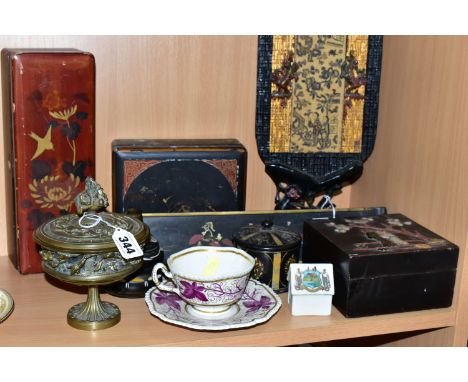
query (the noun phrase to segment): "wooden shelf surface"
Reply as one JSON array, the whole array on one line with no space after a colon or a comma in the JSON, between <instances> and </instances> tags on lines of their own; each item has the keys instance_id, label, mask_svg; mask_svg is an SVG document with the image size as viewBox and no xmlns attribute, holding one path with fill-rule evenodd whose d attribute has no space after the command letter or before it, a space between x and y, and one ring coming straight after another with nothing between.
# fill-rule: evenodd
<instances>
[{"instance_id":1,"label":"wooden shelf surface","mask_svg":"<svg viewBox=\"0 0 468 382\"><path fill-rule=\"evenodd\" d=\"M11 316L0 325L0 346L281 346L316 342L453 326L455 322L455 311L450 308L351 319L347 319L334 308L331 316L308 316L294 317L289 312L286 294L282 294L283 305L278 313L268 322L251 328L219 332L196 331L168 324L151 315L143 299L127 299L119 298L103 293L101 299L113 302L118 305L122 313L121 323L111 328L93 332L82 331L70 327L66 321L66 313L71 306L86 299L86 289L72 287L58 282L43 274L21 275L15 270L7 257L0 255L0 287L7 290L12 296L15 302L15 308Z\"/></svg>"}]
</instances>

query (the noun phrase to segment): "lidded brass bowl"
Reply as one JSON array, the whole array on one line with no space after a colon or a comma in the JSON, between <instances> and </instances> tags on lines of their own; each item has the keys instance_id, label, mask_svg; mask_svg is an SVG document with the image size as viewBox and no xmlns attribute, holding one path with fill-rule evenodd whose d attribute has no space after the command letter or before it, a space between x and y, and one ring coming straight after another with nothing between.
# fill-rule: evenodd
<instances>
[{"instance_id":1,"label":"lidded brass bowl","mask_svg":"<svg viewBox=\"0 0 468 382\"><path fill-rule=\"evenodd\" d=\"M75 214L65 215L52 220L40 226L34 233L34 240L41 246L42 266L47 274L64 282L88 287L88 297L86 302L75 305L68 312L67 320L70 325L78 329L91 330L108 328L120 322L120 311L116 305L111 303L100 300L98 286L112 283L122 279L139 269L142 265L142 257L126 259L122 257L112 237L116 229L124 230L132 234L140 247L144 246L149 237L149 229L142 221L134 217L98 210L108 206L107 198L101 187L91 178L86 178L86 190L78 195L75 202L79 215Z\"/></svg>"},{"instance_id":2,"label":"lidded brass bowl","mask_svg":"<svg viewBox=\"0 0 468 382\"><path fill-rule=\"evenodd\" d=\"M103 221L132 233L137 241L143 246L148 236L148 228L143 222L129 216L105 212L101 212L82 219L82 223L85 227L79 225L80 216L74 215L65 215L46 223L38 228L34 234L34 239L42 248L41 255L43 259L43 270L53 276L64 281L81 285L93 284L97 282L106 283L119 280L127 275L129 268L134 271L141 267L142 258L126 260L120 255L112 238L115 229L102 222L91 228L85 228L88 221L95 222L94 216L99 216Z\"/></svg>"}]
</instances>

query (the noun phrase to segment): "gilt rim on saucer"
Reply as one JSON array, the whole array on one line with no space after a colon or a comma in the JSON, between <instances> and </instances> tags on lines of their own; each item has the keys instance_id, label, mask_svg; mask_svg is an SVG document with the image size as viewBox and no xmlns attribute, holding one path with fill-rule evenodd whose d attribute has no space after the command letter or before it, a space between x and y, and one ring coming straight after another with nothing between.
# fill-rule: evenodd
<instances>
[{"instance_id":1,"label":"gilt rim on saucer","mask_svg":"<svg viewBox=\"0 0 468 382\"><path fill-rule=\"evenodd\" d=\"M9 317L12 312L14 308L14 303L13 299L9 293L5 290L0 288L0 324L4 321Z\"/></svg>"}]
</instances>

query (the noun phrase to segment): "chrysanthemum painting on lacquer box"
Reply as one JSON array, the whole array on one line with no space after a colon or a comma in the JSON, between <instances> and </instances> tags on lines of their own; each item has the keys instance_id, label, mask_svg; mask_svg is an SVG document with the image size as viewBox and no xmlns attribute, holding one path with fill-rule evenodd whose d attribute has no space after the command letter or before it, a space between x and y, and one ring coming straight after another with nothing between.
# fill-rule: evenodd
<instances>
[{"instance_id":1,"label":"chrysanthemum painting on lacquer box","mask_svg":"<svg viewBox=\"0 0 468 382\"><path fill-rule=\"evenodd\" d=\"M31 235L36 227L56 216L74 211L74 198L83 189L86 176L94 176L95 144L95 62L92 54L72 49L62 50L52 50L4 49L2 53L2 76L5 146L5 161L8 165L7 181L12 183L6 186L10 205L13 210L8 214L11 219L10 240L14 248L10 251L13 260L21 273L41 272L41 259Z\"/></svg>"}]
</instances>

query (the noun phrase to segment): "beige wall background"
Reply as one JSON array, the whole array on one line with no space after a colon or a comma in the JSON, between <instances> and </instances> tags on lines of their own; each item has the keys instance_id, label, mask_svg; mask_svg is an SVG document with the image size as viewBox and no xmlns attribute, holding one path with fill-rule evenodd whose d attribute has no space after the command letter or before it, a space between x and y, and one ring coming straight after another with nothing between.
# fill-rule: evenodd
<instances>
[{"instance_id":1,"label":"beige wall background","mask_svg":"<svg viewBox=\"0 0 468 382\"><path fill-rule=\"evenodd\" d=\"M467 246L468 212L468 37L402 36L388 36L384 40L383 67L379 116L379 127L376 145L373 154L366 163L363 176L351 188L350 206L385 205L390 212L401 212L445 237L460 246L455 303L457 310L457 327L423 335L418 341L412 338L409 344L431 344L452 343L462 346L467 346L468 324L468 286L465 254ZM402 341L401 345L408 345L407 341Z\"/></svg>"},{"instance_id":2,"label":"beige wall background","mask_svg":"<svg viewBox=\"0 0 468 382\"><path fill-rule=\"evenodd\" d=\"M75 48L92 52L96 60L96 177L111 198L112 181L111 142L115 138L236 138L245 145L248 151L247 198L246 209L251 210L269 210L274 208L275 187L264 171L264 166L257 152L255 137L256 71L257 67L257 36L0 36L0 49L5 47L36 48ZM8 251L5 238L8 227L4 224L0 226L0 255L6 255ZM0 219L5 222L5 188L2 181L0 192ZM349 189L335 199L339 206L347 207L349 200ZM4 179L3 153L3 135L0 139L0 165L1 179Z\"/></svg>"}]
</instances>

